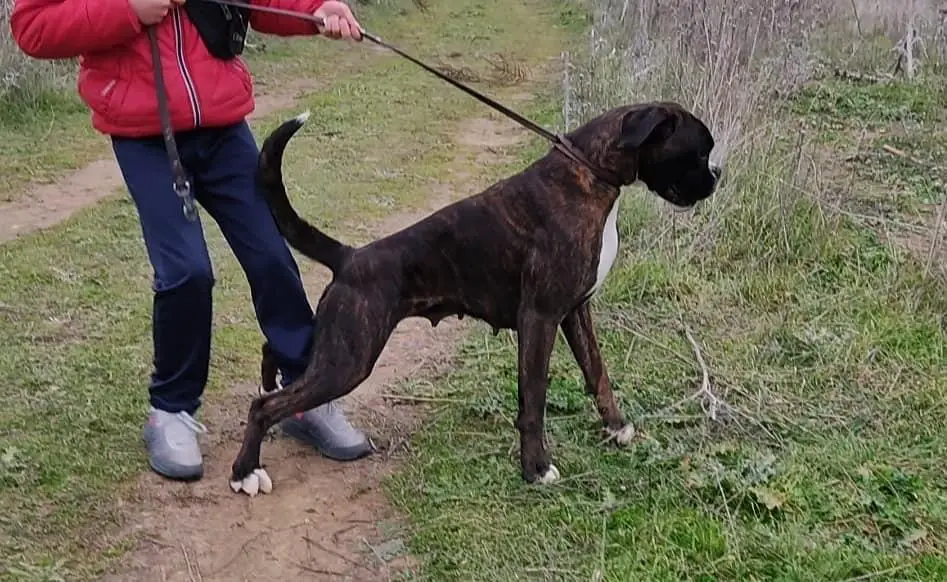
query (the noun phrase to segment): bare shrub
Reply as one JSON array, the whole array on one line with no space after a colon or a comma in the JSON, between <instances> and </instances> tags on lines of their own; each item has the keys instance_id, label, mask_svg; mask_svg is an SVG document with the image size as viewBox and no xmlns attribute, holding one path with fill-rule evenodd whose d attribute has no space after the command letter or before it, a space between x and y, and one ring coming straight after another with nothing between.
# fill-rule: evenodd
<instances>
[{"instance_id":1,"label":"bare shrub","mask_svg":"<svg viewBox=\"0 0 947 582\"><path fill-rule=\"evenodd\" d=\"M16 44L12 36L9 19L13 8L13 0L0 0L0 107L15 107L23 102L34 99L37 92L62 89L74 78L77 64L73 61L51 61L34 59L24 54Z\"/></svg>"},{"instance_id":2,"label":"bare shrub","mask_svg":"<svg viewBox=\"0 0 947 582\"><path fill-rule=\"evenodd\" d=\"M811 69L808 40L817 13L804 1L773 0L767 3L751 3L740 0L705 0L701 2L683 2L679 0L648 0L634 4L628 0L599 0L595 10L595 21L584 63L570 67L569 106L565 112L567 126L582 121L602 109L626 102L671 98L693 109L711 125L718 140L717 158L726 158L747 133L763 102L775 92L789 92L808 77Z\"/></svg>"},{"instance_id":3,"label":"bare shrub","mask_svg":"<svg viewBox=\"0 0 947 582\"><path fill-rule=\"evenodd\" d=\"M887 40L887 48L881 43L889 67L895 64L894 46L913 29L918 39L913 51L936 65L946 51L944 20L947 16L947 4L941 9L934 0L766 0L757 3L740 0L642 0L594 0L594 24L586 52L578 62L567 55L566 124L571 127L603 109L623 102L668 98L693 108L712 125L721 142L716 154L723 159L749 135L757 124L761 106L773 97L789 94L809 78L829 51L877 54L879 37Z\"/></svg>"},{"instance_id":4,"label":"bare shrub","mask_svg":"<svg viewBox=\"0 0 947 582\"><path fill-rule=\"evenodd\" d=\"M804 167L799 154L789 151L803 144L785 144L771 122L774 101L789 95L811 76L816 63L811 47L813 34L827 9L817 0L769 0L753 3L742 0L645 0L635 3L628 0L597 0L589 45L580 59L568 58L564 118L569 128L612 106L626 103L659 100L673 100L692 110L709 125L717 143L711 158L726 166L728 188L704 204L699 216L669 218L677 236L650 236L641 243L652 249L660 248L671 261L687 260L696 250L740 240L742 244L754 244L785 227L773 223L774 217L798 214L796 208L801 188L799 170ZM671 211L650 196L632 196L632 203L666 215ZM754 235L753 230L765 233L764 237ZM653 224L667 224L668 218Z\"/></svg>"},{"instance_id":5,"label":"bare shrub","mask_svg":"<svg viewBox=\"0 0 947 582\"><path fill-rule=\"evenodd\" d=\"M831 17L823 24L822 41L819 47L833 63L853 69L880 69L890 71L896 62L901 61L901 72L906 67L905 61L925 62L934 67L941 67L947 60L947 3L940 0L824 0L831 8Z\"/></svg>"},{"instance_id":6,"label":"bare shrub","mask_svg":"<svg viewBox=\"0 0 947 582\"><path fill-rule=\"evenodd\" d=\"M772 223L770 219L810 213L814 162L807 157L807 145L802 134L787 135L787 125L778 122L780 100L790 96L819 70L832 50L850 55L871 49L884 55L890 68L897 60L891 49L912 25L929 46L937 37L939 13L929 0L915 0L908 3L860 0L765 0L756 3L743 0L593 0L594 22L587 47L580 56L566 55L564 119L570 129L609 107L626 103L656 100L674 100L694 111L710 126L718 143L711 157L726 164L730 187L707 203L697 220L674 220L691 232L690 250L717 241L724 222L734 225L736 215L747 225L778 230L789 228L785 222ZM934 65L937 60L928 50L928 60ZM875 43L880 35L889 45ZM637 202L649 204L647 196Z\"/></svg>"},{"instance_id":7,"label":"bare shrub","mask_svg":"<svg viewBox=\"0 0 947 582\"><path fill-rule=\"evenodd\" d=\"M940 10L946 3L936 0L849 0L845 2L836 2L834 6L837 17L835 21L846 26L849 34L856 34L860 37L869 37L881 33L894 42L905 36L906 26L913 23L923 35L932 38L936 35L941 21Z\"/></svg>"}]
</instances>

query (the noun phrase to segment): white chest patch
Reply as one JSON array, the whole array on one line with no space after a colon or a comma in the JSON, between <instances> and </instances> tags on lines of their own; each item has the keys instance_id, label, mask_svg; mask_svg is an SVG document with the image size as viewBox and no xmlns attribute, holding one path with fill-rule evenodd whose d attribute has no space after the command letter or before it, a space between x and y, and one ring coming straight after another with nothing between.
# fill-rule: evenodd
<instances>
[{"instance_id":1,"label":"white chest patch","mask_svg":"<svg viewBox=\"0 0 947 582\"><path fill-rule=\"evenodd\" d=\"M619 238L617 228L617 219L620 202L620 195L614 202L612 207L606 219L602 235L602 241L597 270L596 280L588 294L589 297L594 294L600 289L611 269L617 256L619 242Z\"/></svg>"}]
</instances>

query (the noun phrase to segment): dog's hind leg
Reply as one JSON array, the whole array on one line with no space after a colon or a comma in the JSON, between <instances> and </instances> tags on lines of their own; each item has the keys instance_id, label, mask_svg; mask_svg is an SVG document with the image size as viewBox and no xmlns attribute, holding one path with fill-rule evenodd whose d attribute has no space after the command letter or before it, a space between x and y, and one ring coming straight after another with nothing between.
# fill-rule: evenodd
<instances>
[{"instance_id":1,"label":"dog's hind leg","mask_svg":"<svg viewBox=\"0 0 947 582\"><path fill-rule=\"evenodd\" d=\"M567 315L562 322L561 326L568 344L583 374L586 385L586 392L593 397L595 404L610 438L620 445L626 445L633 439L635 432L633 426L625 420L617 404L595 335L588 302L585 302Z\"/></svg>"},{"instance_id":2,"label":"dog's hind leg","mask_svg":"<svg viewBox=\"0 0 947 582\"><path fill-rule=\"evenodd\" d=\"M260 462L262 441L267 430L290 415L314 408L348 394L369 376L397 322L397 318L387 311L387 302L368 299L351 290L335 293L320 304L317 315L318 323L314 337L311 362L302 376L281 390L266 393L255 399L250 408L241 448L232 466L231 485L235 492L243 491L252 495L263 489L262 482L271 483Z\"/></svg>"},{"instance_id":3,"label":"dog's hind leg","mask_svg":"<svg viewBox=\"0 0 947 582\"><path fill-rule=\"evenodd\" d=\"M518 318L518 414L516 426L520 434L520 456L523 478L530 483L548 484L557 481L560 476L558 469L552 463L544 442L544 418L547 393L549 365L556 334L556 320L527 309Z\"/></svg>"}]
</instances>

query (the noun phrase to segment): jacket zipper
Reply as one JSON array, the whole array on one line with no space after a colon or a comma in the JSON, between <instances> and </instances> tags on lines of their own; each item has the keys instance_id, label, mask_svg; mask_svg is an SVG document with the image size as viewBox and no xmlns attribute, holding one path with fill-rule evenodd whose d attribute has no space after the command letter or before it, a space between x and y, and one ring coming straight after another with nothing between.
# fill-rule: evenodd
<instances>
[{"instance_id":1,"label":"jacket zipper","mask_svg":"<svg viewBox=\"0 0 947 582\"><path fill-rule=\"evenodd\" d=\"M172 11L173 15L175 50L178 66L183 79L191 107L195 127L201 126L202 118L202 114L194 82L187 67L184 47L183 28L182 19L179 6L175 6Z\"/></svg>"}]
</instances>

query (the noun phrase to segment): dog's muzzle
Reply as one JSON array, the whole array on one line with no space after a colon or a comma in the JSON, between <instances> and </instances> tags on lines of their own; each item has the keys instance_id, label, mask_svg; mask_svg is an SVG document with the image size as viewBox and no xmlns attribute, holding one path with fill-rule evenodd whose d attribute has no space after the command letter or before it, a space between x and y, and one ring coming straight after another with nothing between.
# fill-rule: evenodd
<instances>
[{"instance_id":1,"label":"dog's muzzle","mask_svg":"<svg viewBox=\"0 0 947 582\"><path fill-rule=\"evenodd\" d=\"M721 181L724 171L723 167L714 162L709 162L708 166L710 171L714 178L714 187L716 187Z\"/></svg>"}]
</instances>

